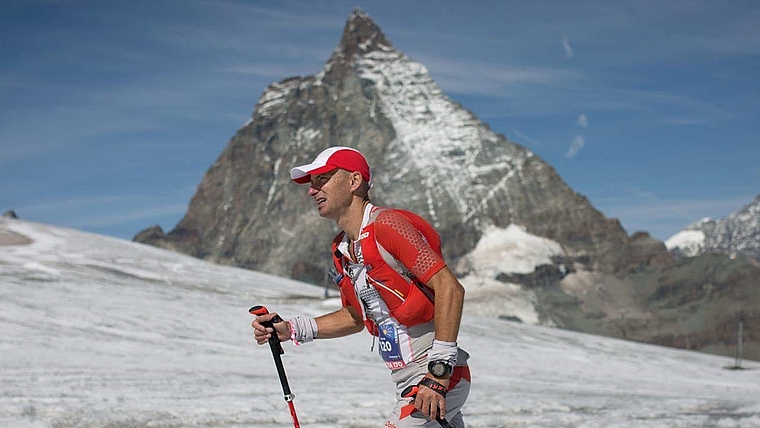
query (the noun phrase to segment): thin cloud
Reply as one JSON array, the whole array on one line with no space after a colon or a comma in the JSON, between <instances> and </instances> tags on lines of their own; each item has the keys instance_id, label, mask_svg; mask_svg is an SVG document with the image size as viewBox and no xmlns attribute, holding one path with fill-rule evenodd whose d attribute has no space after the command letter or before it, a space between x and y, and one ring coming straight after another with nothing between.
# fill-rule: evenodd
<instances>
[{"instance_id":1,"label":"thin cloud","mask_svg":"<svg viewBox=\"0 0 760 428\"><path fill-rule=\"evenodd\" d=\"M79 228L99 228L116 226L126 224L135 221L148 219L165 216L180 216L186 213L188 208L187 204L166 204L168 205L147 206L136 206L115 214L109 215L99 214L88 219L76 220L72 223L72 227Z\"/></svg>"},{"instance_id":2,"label":"thin cloud","mask_svg":"<svg viewBox=\"0 0 760 428\"><path fill-rule=\"evenodd\" d=\"M747 204L755 197L750 194L734 195L723 198L664 199L652 192L632 186L610 189L614 196L596 198L593 203L607 215L623 220L628 231L643 230L660 239L666 239L698 220L707 216L718 219L737 211Z\"/></svg>"},{"instance_id":3,"label":"thin cloud","mask_svg":"<svg viewBox=\"0 0 760 428\"><path fill-rule=\"evenodd\" d=\"M587 128L588 126L588 119L586 115L582 113L581 113L578 118L577 121L577 125L582 128Z\"/></svg>"},{"instance_id":4,"label":"thin cloud","mask_svg":"<svg viewBox=\"0 0 760 428\"><path fill-rule=\"evenodd\" d=\"M17 208L19 212L27 212L32 214L36 214L52 212L52 213L78 209L84 206L94 207L119 203L123 203L128 199L135 199L135 197L117 196L109 195L111 196L102 196L75 198L53 201L38 202L23 206Z\"/></svg>"},{"instance_id":5,"label":"thin cloud","mask_svg":"<svg viewBox=\"0 0 760 428\"><path fill-rule=\"evenodd\" d=\"M703 119L699 119L677 118L669 118L664 120L666 124L667 123L677 125L707 125L711 123L709 120Z\"/></svg>"},{"instance_id":6,"label":"thin cloud","mask_svg":"<svg viewBox=\"0 0 760 428\"><path fill-rule=\"evenodd\" d=\"M579 135L575 136L570 145L566 154L567 159L571 159L576 156L579 151L585 146L585 140L583 136Z\"/></svg>"},{"instance_id":7,"label":"thin cloud","mask_svg":"<svg viewBox=\"0 0 760 428\"><path fill-rule=\"evenodd\" d=\"M54 218L55 223L68 227L83 229L101 228L122 225L135 221L165 216L180 216L186 212L188 206L187 202L178 202L180 191L175 195L168 196L154 195L110 195L87 197L77 197L59 200L34 202L14 208L21 218L40 218L45 219ZM103 210L104 206L119 207L116 211ZM188 188L180 189L186 193Z\"/></svg>"},{"instance_id":8,"label":"thin cloud","mask_svg":"<svg viewBox=\"0 0 760 428\"><path fill-rule=\"evenodd\" d=\"M626 111L647 114L659 111L666 121L669 116L679 118L709 118L713 124L734 115L709 101L685 95L655 90L629 89L592 79L582 71L552 67L499 67L476 61L461 62L439 57L423 57L421 62L427 66L436 82L447 94L454 95L497 97L509 97L511 105L520 107L514 110L502 109L503 114L544 114L575 109L603 111Z\"/></svg>"},{"instance_id":9,"label":"thin cloud","mask_svg":"<svg viewBox=\"0 0 760 428\"><path fill-rule=\"evenodd\" d=\"M523 140L529 143L533 146L538 147L543 147L543 144L539 142L528 136L522 132L514 128L512 128L512 133L514 134L522 140Z\"/></svg>"},{"instance_id":10,"label":"thin cloud","mask_svg":"<svg viewBox=\"0 0 760 428\"><path fill-rule=\"evenodd\" d=\"M568 59L572 58L574 54L573 48L571 45L567 36L564 36L562 40L562 46Z\"/></svg>"},{"instance_id":11,"label":"thin cloud","mask_svg":"<svg viewBox=\"0 0 760 428\"><path fill-rule=\"evenodd\" d=\"M750 194L734 195L721 198L666 199L662 198L653 192L644 190L634 186L625 186L612 189L615 196L596 199L597 203L610 207L626 216L642 216L652 218L658 218L679 215L690 221L695 221L707 215L719 218L738 210L752 200L755 196Z\"/></svg>"},{"instance_id":12,"label":"thin cloud","mask_svg":"<svg viewBox=\"0 0 760 428\"><path fill-rule=\"evenodd\" d=\"M228 67L221 69L225 73L251 75L274 78L278 80L290 76L301 76L315 74L319 70L310 70L309 72L305 72L306 66L302 67L297 67L293 64L287 63L271 63L269 64L259 64L241 65Z\"/></svg>"},{"instance_id":13,"label":"thin cloud","mask_svg":"<svg viewBox=\"0 0 760 428\"><path fill-rule=\"evenodd\" d=\"M746 16L732 16L730 22L724 22L718 31L677 35L672 36L666 40L676 48L688 53L697 54L747 55L757 55L760 51L760 32L757 26L757 21L760 17L760 13L747 11Z\"/></svg>"},{"instance_id":14,"label":"thin cloud","mask_svg":"<svg viewBox=\"0 0 760 428\"><path fill-rule=\"evenodd\" d=\"M83 147L95 139L111 134L154 130L159 125L151 122L150 118L135 115L129 116L120 111L113 110L107 103L96 103L88 105L69 105L63 104L37 109L36 116L12 113L2 118L6 121L0 132L0 165L54 152L63 149L71 150Z\"/></svg>"},{"instance_id":15,"label":"thin cloud","mask_svg":"<svg viewBox=\"0 0 760 428\"><path fill-rule=\"evenodd\" d=\"M572 82L583 80L583 75L580 71L553 67L525 66L520 67L495 65L479 61L469 61L463 62L461 58L419 55L414 60L426 66L434 79L447 93L454 93L470 95L485 95L489 96L511 94L521 87L533 88L564 87L572 86Z\"/></svg>"}]
</instances>

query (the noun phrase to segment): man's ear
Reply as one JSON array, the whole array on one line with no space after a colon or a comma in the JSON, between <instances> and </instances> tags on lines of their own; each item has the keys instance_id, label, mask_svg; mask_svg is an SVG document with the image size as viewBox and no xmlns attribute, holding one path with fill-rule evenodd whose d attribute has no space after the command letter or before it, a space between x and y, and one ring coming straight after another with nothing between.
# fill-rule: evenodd
<instances>
[{"instance_id":1,"label":"man's ear","mask_svg":"<svg viewBox=\"0 0 760 428\"><path fill-rule=\"evenodd\" d=\"M363 179L360 173L358 172L352 172L351 175L350 179L350 183L352 191L355 191L360 188L360 187L362 183Z\"/></svg>"}]
</instances>

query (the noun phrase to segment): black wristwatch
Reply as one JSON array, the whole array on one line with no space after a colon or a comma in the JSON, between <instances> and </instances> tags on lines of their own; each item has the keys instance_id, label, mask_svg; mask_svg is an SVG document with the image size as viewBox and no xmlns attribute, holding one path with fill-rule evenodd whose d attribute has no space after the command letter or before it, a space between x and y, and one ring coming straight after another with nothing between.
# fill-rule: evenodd
<instances>
[{"instance_id":1,"label":"black wristwatch","mask_svg":"<svg viewBox=\"0 0 760 428\"><path fill-rule=\"evenodd\" d=\"M435 377L441 379L446 379L450 377L453 372L453 368L448 362L444 361L433 361L428 363L428 371Z\"/></svg>"}]
</instances>

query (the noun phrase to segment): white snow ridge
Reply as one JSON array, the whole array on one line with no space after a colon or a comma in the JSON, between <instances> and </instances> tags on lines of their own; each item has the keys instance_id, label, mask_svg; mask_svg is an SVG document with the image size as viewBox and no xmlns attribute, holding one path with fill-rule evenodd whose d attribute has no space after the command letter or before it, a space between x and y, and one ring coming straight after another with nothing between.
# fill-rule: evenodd
<instances>
[{"instance_id":1,"label":"white snow ridge","mask_svg":"<svg viewBox=\"0 0 760 428\"><path fill-rule=\"evenodd\" d=\"M233 427L282 428L293 427L268 347L253 343L248 306L261 303L285 317L301 314L317 315L338 308L339 299L322 299L322 288L246 270L221 266L140 244L18 220L0 219L0 427ZM510 322L468 313L464 318L458 343L472 354L473 391L464 411L468 427L759 427L760 421L760 363L745 361L745 370L723 370L734 361L719 357ZM366 332L341 339L323 340L297 347L285 344L284 362L303 428L379 428L395 400L390 378Z\"/></svg>"},{"instance_id":2,"label":"white snow ridge","mask_svg":"<svg viewBox=\"0 0 760 428\"><path fill-rule=\"evenodd\" d=\"M669 238L664 242L668 250L672 250L677 248L687 257L692 257L701 253L704 248L706 237L703 231L699 230L688 230L688 229L679 232Z\"/></svg>"}]
</instances>

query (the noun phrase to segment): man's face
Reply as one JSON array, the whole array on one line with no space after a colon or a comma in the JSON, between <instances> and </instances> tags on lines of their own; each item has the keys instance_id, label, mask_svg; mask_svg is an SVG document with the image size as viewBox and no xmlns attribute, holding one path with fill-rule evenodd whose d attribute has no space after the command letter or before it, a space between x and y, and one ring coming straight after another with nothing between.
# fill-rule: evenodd
<instances>
[{"instance_id":1,"label":"man's face","mask_svg":"<svg viewBox=\"0 0 760 428\"><path fill-rule=\"evenodd\" d=\"M315 175L311 176L310 186L307 193L313 198L317 205L317 209L320 216L331 219L337 220L345 211L351 203L352 195L350 185L350 174L346 171L340 169L336 169L327 173Z\"/></svg>"}]
</instances>

